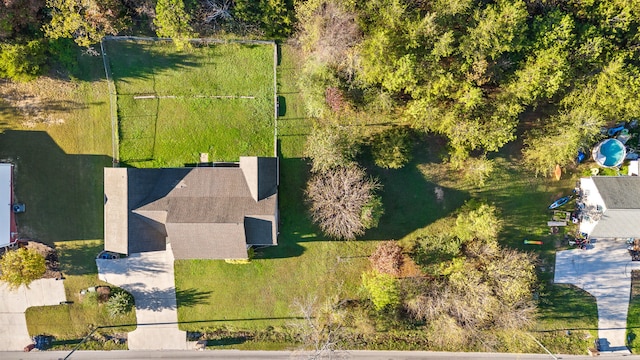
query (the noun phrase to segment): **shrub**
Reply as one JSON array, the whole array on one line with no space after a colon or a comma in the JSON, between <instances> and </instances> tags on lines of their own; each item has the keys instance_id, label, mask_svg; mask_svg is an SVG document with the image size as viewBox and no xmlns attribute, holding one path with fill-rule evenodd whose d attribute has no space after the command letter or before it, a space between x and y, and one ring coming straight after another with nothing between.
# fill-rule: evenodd
<instances>
[{"instance_id":1,"label":"shrub","mask_svg":"<svg viewBox=\"0 0 640 360\"><path fill-rule=\"evenodd\" d=\"M69 72L73 73L77 71L78 67L77 57L78 53L78 46L74 43L72 39L66 38L60 38L56 39L52 39L48 41L48 51L51 56L51 60L52 60L60 65Z\"/></svg>"},{"instance_id":2,"label":"shrub","mask_svg":"<svg viewBox=\"0 0 640 360\"><path fill-rule=\"evenodd\" d=\"M401 168L409 162L411 158L411 140L409 139L408 132L404 127L395 127L375 135L372 140L372 154L376 165L383 168L397 169Z\"/></svg>"},{"instance_id":3,"label":"shrub","mask_svg":"<svg viewBox=\"0 0 640 360\"><path fill-rule=\"evenodd\" d=\"M0 280L6 282L9 288L16 289L22 285L27 286L33 281L43 276L46 271L46 265L45 258L38 253L30 249L22 248L14 251L7 251L0 260Z\"/></svg>"},{"instance_id":4,"label":"shrub","mask_svg":"<svg viewBox=\"0 0 640 360\"><path fill-rule=\"evenodd\" d=\"M8 78L17 81L28 81L34 79L43 72L43 67L46 61L44 49L41 42L37 40L32 40L25 44L10 44L6 43L0 44L0 77Z\"/></svg>"},{"instance_id":5,"label":"shrub","mask_svg":"<svg viewBox=\"0 0 640 360\"><path fill-rule=\"evenodd\" d=\"M396 307L400 304L400 293L398 287L398 280L391 275L382 273L375 271L370 272L366 272L362 274L362 284L367 291L372 302L376 310L379 311Z\"/></svg>"},{"instance_id":6,"label":"shrub","mask_svg":"<svg viewBox=\"0 0 640 360\"><path fill-rule=\"evenodd\" d=\"M326 93L327 89L333 87L338 87L339 81L333 69L327 65L314 61L308 61L304 66L300 77L298 81L298 86L303 97L305 108L308 116L316 118L324 118L328 112L328 107Z\"/></svg>"},{"instance_id":7,"label":"shrub","mask_svg":"<svg viewBox=\"0 0 640 360\"><path fill-rule=\"evenodd\" d=\"M374 269L378 272L395 276L399 276L404 258L401 247L394 241L387 241L378 245L374 253L370 257L369 259Z\"/></svg>"},{"instance_id":8,"label":"shrub","mask_svg":"<svg viewBox=\"0 0 640 360\"><path fill-rule=\"evenodd\" d=\"M132 310L134 304L134 300L132 296L127 292L121 290L112 294L106 304L107 311L110 317L118 317L123 315L127 313Z\"/></svg>"},{"instance_id":9,"label":"shrub","mask_svg":"<svg viewBox=\"0 0 640 360\"><path fill-rule=\"evenodd\" d=\"M332 168L343 166L348 166L353 163L353 159L358 152L356 141L345 129L337 126L315 126L308 138L304 155L312 160L312 172L326 171Z\"/></svg>"}]
</instances>

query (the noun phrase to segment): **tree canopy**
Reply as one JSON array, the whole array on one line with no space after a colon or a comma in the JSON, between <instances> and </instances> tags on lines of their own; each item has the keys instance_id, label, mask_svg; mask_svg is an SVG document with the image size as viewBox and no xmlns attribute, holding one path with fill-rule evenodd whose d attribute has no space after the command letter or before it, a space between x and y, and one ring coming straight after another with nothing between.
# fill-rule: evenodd
<instances>
[{"instance_id":1,"label":"tree canopy","mask_svg":"<svg viewBox=\"0 0 640 360\"><path fill-rule=\"evenodd\" d=\"M13 251L7 251L0 259L0 280L5 281L10 288L15 289L23 285L27 286L32 282L43 276L46 270L46 265L45 258L34 250L23 248Z\"/></svg>"}]
</instances>

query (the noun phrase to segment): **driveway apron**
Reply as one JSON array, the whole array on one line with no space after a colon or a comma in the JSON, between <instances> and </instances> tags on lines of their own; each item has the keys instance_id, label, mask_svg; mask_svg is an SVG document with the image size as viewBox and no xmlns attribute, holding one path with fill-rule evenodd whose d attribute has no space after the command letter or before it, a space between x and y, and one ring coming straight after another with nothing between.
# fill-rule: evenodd
<instances>
[{"instance_id":1,"label":"driveway apron","mask_svg":"<svg viewBox=\"0 0 640 360\"><path fill-rule=\"evenodd\" d=\"M598 334L601 351L629 353L626 343L626 328L631 286L631 270L640 269L640 263L632 262L624 240L612 239L598 240L591 248L584 250L579 249L560 251L556 252L556 259L554 279L555 283L572 284L588 292L596 298L598 311Z\"/></svg>"},{"instance_id":2,"label":"driveway apron","mask_svg":"<svg viewBox=\"0 0 640 360\"><path fill-rule=\"evenodd\" d=\"M130 292L135 297L137 324L136 330L128 334L128 350L156 350L187 349L186 332L179 330L177 324L177 304L175 292L173 258L171 250L162 251L133 254L126 258L116 259L96 259L100 279L120 287Z\"/></svg>"},{"instance_id":3,"label":"driveway apron","mask_svg":"<svg viewBox=\"0 0 640 360\"><path fill-rule=\"evenodd\" d=\"M27 329L25 314L26 309L33 306L59 305L61 302L66 301L66 297L63 280L47 279L40 279L30 283L29 288L22 286L15 290L11 290L4 284L0 284L0 351L22 351L26 345L33 343Z\"/></svg>"}]
</instances>

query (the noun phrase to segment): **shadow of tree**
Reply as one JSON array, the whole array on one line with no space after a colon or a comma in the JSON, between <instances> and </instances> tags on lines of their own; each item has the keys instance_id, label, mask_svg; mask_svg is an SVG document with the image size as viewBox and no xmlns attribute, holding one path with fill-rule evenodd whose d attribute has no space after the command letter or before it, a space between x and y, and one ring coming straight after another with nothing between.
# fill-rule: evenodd
<instances>
[{"instance_id":1,"label":"shadow of tree","mask_svg":"<svg viewBox=\"0 0 640 360\"><path fill-rule=\"evenodd\" d=\"M193 287L189 289L180 289L176 290L176 294L177 302L179 306L190 307L200 304L208 304L209 302L208 300L212 291L199 291Z\"/></svg>"},{"instance_id":2,"label":"shadow of tree","mask_svg":"<svg viewBox=\"0 0 640 360\"><path fill-rule=\"evenodd\" d=\"M145 310L160 311L164 309L176 310L177 306L190 307L197 305L207 305L211 291L200 291L196 289L175 290L173 287L164 289L152 288L144 288L138 284L132 284L135 286L122 286L126 289L134 296L136 309L141 310ZM173 301L174 296L177 301Z\"/></svg>"},{"instance_id":3,"label":"shadow of tree","mask_svg":"<svg viewBox=\"0 0 640 360\"><path fill-rule=\"evenodd\" d=\"M162 42L144 41L104 40L104 46L110 68L113 78L125 83L137 79L151 79L156 72L165 69L171 69L197 66L197 63L193 61L193 56L187 52L178 52L172 47L166 47L166 43ZM119 90L119 95L125 94ZM110 61L115 58L117 58L117 61Z\"/></svg>"},{"instance_id":4,"label":"shadow of tree","mask_svg":"<svg viewBox=\"0 0 640 360\"><path fill-rule=\"evenodd\" d=\"M58 242L56 244L56 250L58 254L58 259L60 263L60 269L64 274L71 275L79 275L97 273L97 270L95 258L103 249L103 245L102 241L97 240L93 241L80 241Z\"/></svg>"},{"instance_id":5,"label":"shadow of tree","mask_svg":"<svg viewBox=\"0 0 640 360\"><path fill-rule=\"evenodd\" d=\"M18 229L21 237L33 238L51 245L56 241L102 238L103 234L103 188L102 169L112 163L111 157L102 155L88 155L66 154L45 131L28 131L6 130L0 136L0 160L15 164L14 173L14 193L16 202L26 203L26 212L17 217Z\"/></svg>"}]
</instances>

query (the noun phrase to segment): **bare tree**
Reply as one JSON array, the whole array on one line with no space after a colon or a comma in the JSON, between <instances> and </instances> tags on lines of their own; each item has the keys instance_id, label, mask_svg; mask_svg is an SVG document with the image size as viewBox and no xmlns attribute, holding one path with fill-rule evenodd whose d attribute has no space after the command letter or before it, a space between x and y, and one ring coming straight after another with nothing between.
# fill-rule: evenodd
<instances>
[{"instance_id":1,"label":"bare tree","mask_svg":"<svg viewBox=\"0 0 640 360\"><path fill-rule=\"evenodd\" d=\"M342 324L343 312L336 308L330 299L319 305L317 297L308 297L304 300L296 299L293 304L294 310L298 312L302 315L302 321L291 325L297 332L297 336L302 343L306 351L300 353L302 358L311 359L340 359L344 358L344 354L337 352L339 342L342 335L343 328Z\"/></svg>"},{"instance_id":2,"label":"bare tree","mask_svg":"<svg viewBox=\"0 0 640 360\"><path fill-rule=\"evenodd\" d=\"M371 222L371 204L381 204L375 195L375 191L381 187L375 180L367 177L363 169L355 165L339 167L330 169L312 176L307 185L306 194L310 208L311 218L326 234L337 239L354 239L358 236L363 234L367 228L378 221ZM382 212L376 209L373 216Z\"/></svg>"},{"instance_id":3,"label":"bare tree","mask_svg":"<svg viewBox=\"0 0 640 360\"><path fill-rule=\"evenodd\" d=\"M232 2L231 0L204 0L201 5L199 17L206 23L216 22L220 20L225 21L231 20L232 18L231 12Z\"/></svg>"},{"instance_id":4,"label":"bare tree","mask_svg":"<svg viewBox=\"0 0 640 360\"><path fill-rule=\"evenodd\" d=\"M341 70L345 70L349 75L353 72L354 62L357 62L355 49L362 37L362 32L356 20L355 14L348 11L334 1L326 0L320 1L301 2L297 9L297 14L299 18L300 41L304 49L308 52L318 61L336 66Z\"/></svg>"},{"instance_id":5,"label":"bare tree","mask_svg":"<svg viewBox=\"0 0 640 360\"><path fill-rule=\"evenodd\" d=\"M378 245L374 253L369 258L374 269L381 273L385 273L391 275L396 276L400 275L400 273L404 258L401 247L394 241L386 241Z\"/></svg>"}]
</instances>

